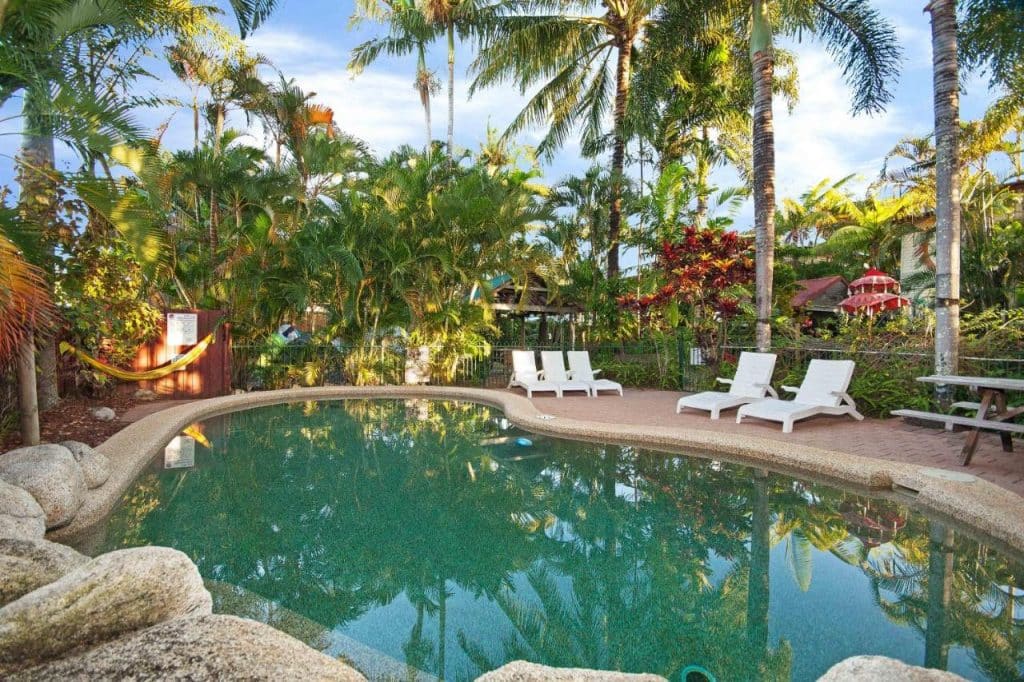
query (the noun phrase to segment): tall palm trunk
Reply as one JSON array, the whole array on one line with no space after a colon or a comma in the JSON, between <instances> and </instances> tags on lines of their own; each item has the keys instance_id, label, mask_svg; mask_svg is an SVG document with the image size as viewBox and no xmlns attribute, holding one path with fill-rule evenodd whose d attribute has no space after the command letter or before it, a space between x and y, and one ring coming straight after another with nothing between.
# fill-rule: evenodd
<instances>
[{"instance_id":1,"label":"tall palm trunk","mask_svg":"<svg viewBox=\"0 0 1024 682\"><path fill-rule=\"evenodd\" d=\"M25 116L30 128L34 128L36 132L27 132L24 137L20 154L22 165L20 179L21 189L19 203L19 209L23 220L41 230L45 236L51 234L49 227L55 218L56 206L56 183L53 175L55 166L54 140L52 135L42 129L41 123L44 119L36 113L49 104L38 104L30 93L25 99ZM48 410L59 402L56 336L52 331L47 331L38 338L39 363L38 367L36 397L38 410ZM35 374L35 359L33 359L33 371Z\"/></svg>"},{"instance_id":2,"label":"tall palm trunk","mask_svg":"<svg viewBox=\"0 0 1024 682\"><path fill-rule=\"evenodd\" d=\"M709 155L709 133L707 125L701 127L701 142L695 161L697 180L696 223L699 228L707 227L708 199L708 186L710 170Z\"/></svg>"},{"instance_id":3,"label":"tall palm trunk","mask_svg":"<svg viewBox=\"0 0 1024 682\"><path fill-rule=\"evenodd\" d=\"M449 21L447 28L448 54L448 118L447 139L448 153L450 157L454 157L454 104L455 100L454 95L455 57L454 23Z\"/></svg>"},{"instance_id":4,"label":"tall palm trunk","mask_svg":"<svg viewBox=\"0 0 1024 682\"><path fill-rule=\"evenodd\" d=\"M960 254L960 209L958 131L959 125L956 0L933 0L924 9L931 14L936 152L936 201L935 372L940 375L956 374L958 370L959 338ZM936 397L943 406L952 400L952 387L936 385Z\"/></svg>"},{"instance_id":5,"label":"tall palm trunk","mask_svg":"<svg viewBox=\"0 0 1024 682\"><path fill-rule=\"evenodd\" d=\"M16 367L18 386L18 403L20 418L20 428L22 445L37 445L40 441L40 429L38 411L34 335L29 333L18 351Z\"/></svg>"},{"instance_id":6,"label":"tall palm trunk","mask_svg":"<svg viewBox=\"0 0 1024 682\"><path fill-rule=\"evenodd\" d=\"M219 235L220 211L219 200L215 189L210 189L210 204L209 211L210 215L209 234L211 265L212 269L216 267L216 256L219 245Z\"/></svg>"},{"instance_id":7,"label":"tall palm trunk","mask_svg":"<svg viewBox=\"0 0 1024 682\"><path fill-rule=\"evenodd\" d=\"M200 142L200 118L198 98L197 90L193 88L193 99L192 103L193 117L194 149L198 150Z\"/></svg>"},{"instance_id":8,"label":"tall palm trunk","mask_svg":"<svg viewBox=\"0 0 1024 682\"><path fill-rule=\"evenodd\" d=\"M432 130L430 101L431 89L431 75L426 65L425 56L425 49L423 43L420 43L418 49L418 58L416 82L416 86L419 93L421 104L424 110L426 129L426 150L429 154L432 141Z\"/></svg>"},{"instance_id":9,"label":"tall palm trunk","mask_svg":"<svg viewBox=\"0 0 1024 682\"><path fill-rule=\"evenodd\" d=\"M775 207L775 161L772 100L772 87L774 68L774 56L764 0L754 0L753 23L750 48L753 66L754 95L753 100L753 188L756 256L755 278L757 315L756 326L756 347L763 352L770 349L775 233L774 221Z\"/></svg>"},{"instance_id":10,"label":"tall palm trunk","mask_svg":"<svg viewBox=\"0 0 1024 682\"><path fill-rule=\"evenodd\" d=\"M614 111L614 137L611 170L611 202L609 216L609 224L607 262L607 275L609 279L617 277L620 271L619 256L622 216L622 191L626 143L624 125L628 103L631 72L631 52L633 41L633 36L622 36L619 41L616 70L616 93Z\"/></svg>"},{"instance_id":11,"label":"tall palm trunk","mask_svg":"<svg viewBox=\"0 0 1024 682\"><path fill-rule=\"evenodd\" d=\"M221 140L224 131L226 114L226 106L222 101L215 104L216 110L215 129L214 134L213 147L214 155L219 156L221 152Z\"/></svg>"}]
</instances>

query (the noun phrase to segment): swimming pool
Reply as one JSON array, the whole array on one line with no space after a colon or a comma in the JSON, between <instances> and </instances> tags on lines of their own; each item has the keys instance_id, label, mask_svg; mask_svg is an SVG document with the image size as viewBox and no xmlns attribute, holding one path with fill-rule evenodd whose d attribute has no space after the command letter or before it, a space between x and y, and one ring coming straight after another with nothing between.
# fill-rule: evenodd
<instances>
[{"instance_id":1,"label":"swimming pool","mask_svg":"<svg viewBox=\"0 0 1024 682\"><path fill-rule=\"evenodd\" d=\"M535 436L517 431L496 410L471 403L412 400L347 400L275 405L208 419L185 431L130 489L109 521L103 550L157 543L179 548L195 561L214 595L215 611L260 619L334 655L345 656L371 677L407 676L408 671L465 680L514 659L527 659L551 665L653 672L675 679L688 667L701 667L718 679L814 679L834 663L854 654L880 654L951 670L971 679L1019 679L1024 659L1024 593L1017 588L1022 568L946 525L896 502L712 460Z\"/></svg>"}]
</instances>

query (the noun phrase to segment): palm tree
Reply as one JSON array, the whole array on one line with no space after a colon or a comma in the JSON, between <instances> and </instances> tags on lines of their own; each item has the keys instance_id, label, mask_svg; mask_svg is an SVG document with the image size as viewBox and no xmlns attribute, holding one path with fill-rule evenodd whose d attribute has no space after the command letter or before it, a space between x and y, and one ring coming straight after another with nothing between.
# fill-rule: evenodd
<instances>
[{"instance_id":1,"label":"palm tree","mask_svg":"<svg viewBox=\"0 0 1024 682\"><path fill-rule=\"evenodd\" d=\"M935 370L937 374L955 374L958 370L959 348L960 258L960 191L958 174L960 169L958 28L956 0L931 0L924 10L930 13L932 38L936 165L936 203ZM1024 18L1024 9L1017 3L1000 0L961 0L965 17L966 59L967 65L988 66L993 82L1018 93L1012 100L1019 102L1020 86L1024 81L1020 64L1024 54L1024 42L1020 37L1020 23ZM936 385L936 397L943 405L952 399L952 388Z\"/></svg>"},{"instance_id":2,"label":"palm tree","mask_svg":"<svg viewBox=\"0 0 1024 682\"><path fill-rule=\"evenodd\" d=\"M54 139L65 139L74 149L88 150L90 155L108 151L115 140L138 137L128 109L119 98L120 89L102 93L81 91L70 78L82 44L99 29L112 27L111 40L144 42L153 36L192 31L207 24L210 10L183 5L169 8L164 2L139 2L123 7L101 2L87 3L68 0L41 0L34 2L0 6L0 101L7 101L14 93L23 92L24 143L21 158L24 181L21 194L56 208L56 185L53 181ZM276 0L231 0L243 34L259 25L269 13ZM43 408L57 401L55 340L49 337L43 350L42 398L38 405ZM34 429L23 423L23 435L31 438L38 430L36 387L21 386L21 412L31 415ZM24 380L36 377L34 351L24 347L19 354L19 376Z\"/></svg>"},{"instance_id":3,"label":"palm tree","mask_svg":"<svg viewBox=\"0 0 1024 682\"><path fill-rule=\"evenodd\" d=\"M688 5L667 4L660 9L650 29L633 88L635 106L630 113L631 124L642 139L649 139L659 156L659 170L690 155L696 175L696 224L705 226L710 195L709 176L714 166L732 164L746 183L750 183L751 165L750 153L751 97L749 57L723 17L720 25L694 26L694 14ZM774 87L791 101L795 101L796 69L787 68ZM792 55L781 51L775 57L785 67L792 63Z\"/></svg>"},{"instance_id":4,"label":"palm tree","mask_svg":"<svg viewBox=\"0 0 1024 682\"><path fill-rule=\"evenodd\" d=\"M418 93L424 111L426 127L426 147L429 152L433 139L432 132L430 98L440 87L436 77L426 64L426 46L434 36L433 31L413 0L357 0L352 22L357 23L365 18L387 23L389 27L389 35L383 38L376 38L358 45L354 48L348 68L354 74L360 73L382 53L393 55L404 55L414 51L417 55L417 67L414 86Z\"/></svg>"},{"instance_id":5,"label":"palm tree","mask_svg":"<svg viewBox=\"0 0 1024 682\"><path fill-rule=\"evenodd\" d=\"M485 28L484 45L472 67L476 74L470 92L511 80L523 93L540 82L541 87L509 125L504 135L510 136L526 128L546 123L549 129L537 150L549 154L562 145L576 126L583 124L583 148L598 147L604 134L604 116L612 111L611 175L606 264L608 279L617 277L620 271L619 254L623 220L624 170L627 135L626 125L634 58L638 44L658 4L655 0L602 0L602 14L566 15L565 4L557 0L513 0L502 7L501 13L490 20Z\"/></svg>"},{"instance_id":6,"label":"palm tree","mask_svg":"<svg viewBox=\"0 0 1024 682\"><path fill-rule=\"evenodd\" d=\"M773 34L777 28L796 34L806 32L818 35L842 67L847 81L854 89L853 108L855 112L878 112L891 98L887 83L895 74L901 54L894 30L866 0L752 0L743 4L742 25L751 27L747 36L753 71L753 182L756 258L756 292L757 306L756 343L759 350L769 350L771 341L772 288L775 240L775 160L772 104L775 61Z\"/></svg>"},{"instance_id":7,"label":"palm tree","mask_svg":"<svg viewBox=\"0 0 1024 682\"><path fill-rule=\"evenodd\" d=\"M790 198L784 199L775 219L786 242L800 246L806 238L812 244L822 238L827 239L832 231L847 213L851 201L843 188L856 176L850 175L835 182L826 177L804 193L796 200Z\"/></svg>"},{"instance_id":8,"label":"palm tree","mask_svg":"<svg viewBox=\"0 0 1024 682\"><path fill-rule=\"evenodd\" d=\"M956 0L934 0L925 7L931 16L936 157L936 262L935 307L936 322L935 339L935 372L940 375L956 374L958 370L959 344L960 240L959 153L958 147L959 113ZM936 397L943 406L952 399L952 387L936 385Z\"/></svg>"},{"instance_id":9,"label":"palm tree","mask_svg":"<svg viewBox=\"0 0 1024 682\"><path fill-rule=\"evenodd\" d=\"M251 106L264 96L265 86L259 79L257 71L258 66L267 62L264 58L248 54L241 45L231 45L227 52L216 52L205 47L192 38L187 38L168 49L167 54L173 73L191 86L194 135L194 147L198 149L200 133L200 108L198 100L198 87L205 87L211 92L207 111L212 127L211 135L215 153L220 154L220 141L223 136L229 104L233 102Z\"/></svg>"},{"instance_id":10,"label":"palm tree","mask_svg":"<svg viewBox=\"0 0 1024 682\"><path fill-rule=\"evenodd\" d=\"M881 199L876 196L871 196L861 204L851 202L845 208L846 218L849 222L834 229L825 245L826 250L844 252L854 258L866 258L868 266L891 270L898 267L897 255L903 236L915 228L905 220L908 201L900 197Z\"/></svg>"},{"instance_id":11,"label":"palm tree","mask_svg":"<svg viewBox=\"0 0 1024 682\"><path fill-rule=\"evenodd\" d=\"M5 230L0 227L0 367L12 359L17 361L19 392L19 405L22 445L38 445L40 437L39 430L34 353L34 331L49 321L53 313L53 305L50 298L48 285L42 272L25 259L21 249L5 234ZM14 216L5 212L4 222L14 221Z\"/></svg>"},{"instance_id":12,"label":"palm tree","mask_svg":"<svg viewBox=\"0 0 1024 682\"><path fill-rule=\"evenodd\" d=\"M134 128L116 97L97 97L94 93L80 90L69 76L79 46L92 31L106 25L123 26L135 17L129 12L107 6L72 3L63 0L48 0L6 8L0 28L0 102L5 102L17 93L23 93L22 116L24 120L23 142L19 160L21 191L19 197L20 219L44 232L53 223L57 210L57 186L54 165L54 139L64 139L76 148L106 148L114 137L134 133ZM42 369L37 382L34 335L28 335L18 357L19 395L23 437L26 444L38 439L38 409L52 407L59 399L56 378L56 340L50 333L44 338L40 348ZM54 266L55 256L51 251L42 255L47 269Z\"/></svg>"},{"instance_id":13,"label":"palm tree","mask_svg":"<svg viewBox=\"0 0 1024 682\"><path fill-rule=\"evenodd\" d=\"M579 237L589 240L589 252L586 257L600 267L602 258L606 253L612 186L610 174L602 167L595 164L586 170L582 176L570 176L554 187L549 200L554 209L570 209L574 212L571 221L577 226Z\"/></svg>"},{"instance_id":14,"label":"palm tree","mask_svg":"<svg viewBox=\"0 0 1024 682\"><path fill-rule=\"evenodd\" d=\"M474 3L470 0L423 0L422 5L423 14L428 23L444 30L446 40L448 72L448 110L447 143L448 154L450 158L454 157L454 88L455 66L455 35L457 26L465 27L475 8Z\"/></svg>"}]
</instances>

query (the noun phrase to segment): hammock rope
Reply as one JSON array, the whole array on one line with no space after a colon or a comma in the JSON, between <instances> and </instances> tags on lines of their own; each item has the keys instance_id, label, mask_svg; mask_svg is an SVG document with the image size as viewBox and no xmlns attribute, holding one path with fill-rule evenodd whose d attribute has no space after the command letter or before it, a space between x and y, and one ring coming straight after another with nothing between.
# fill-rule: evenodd
<instances>
[{"instance_id":1,"label":"hammock rope","mask_svg":"<svg viewBox=\"0 0 1024 682\"><path fill-rule=\"evenodd\" d=\"M97 370L119 380L135 382L161 379L187 366L199 358L214 341L220 322L218 322L210 333L178 359L155 368L143 371L130 371L109 365L91 356L67 342L61 342L59 348L62 353L72 353L85 363Z\"/></svg>"}]
</instances>

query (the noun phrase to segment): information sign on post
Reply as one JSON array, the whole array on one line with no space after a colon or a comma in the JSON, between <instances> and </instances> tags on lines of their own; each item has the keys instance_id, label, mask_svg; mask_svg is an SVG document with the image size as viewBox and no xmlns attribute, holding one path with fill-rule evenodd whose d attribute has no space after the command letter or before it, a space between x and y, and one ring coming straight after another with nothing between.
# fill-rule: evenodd
<instances>
[{"instance_id":1,"label":"information sign on post","mask_svg":"<svg viewBox=\"0 0 1024 682\"><path fill-rule=\"evenodd\" d=\"M198 315L191 313L166 313L167 331L166 345L170 347L181 346L191 346L198 343Z\"/></svg>"}]
</instances>

